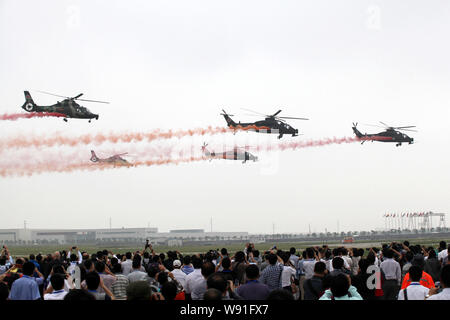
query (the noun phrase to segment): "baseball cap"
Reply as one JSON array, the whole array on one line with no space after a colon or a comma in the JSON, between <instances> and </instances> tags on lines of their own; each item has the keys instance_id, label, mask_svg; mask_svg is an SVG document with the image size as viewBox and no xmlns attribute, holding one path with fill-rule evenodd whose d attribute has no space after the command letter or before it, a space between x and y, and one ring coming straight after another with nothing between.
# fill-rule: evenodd
<instances>
[{"instance_id":1,"label":"baseball cap","mask_svg":"<svg viewBox=\"0 0 450 320\"><path fill-rule=\"evenodd\" d=\"M181 261L179 260L174 260L173 265L175 267L180 267L181 265Z\"/></svg>"}]
</instances>

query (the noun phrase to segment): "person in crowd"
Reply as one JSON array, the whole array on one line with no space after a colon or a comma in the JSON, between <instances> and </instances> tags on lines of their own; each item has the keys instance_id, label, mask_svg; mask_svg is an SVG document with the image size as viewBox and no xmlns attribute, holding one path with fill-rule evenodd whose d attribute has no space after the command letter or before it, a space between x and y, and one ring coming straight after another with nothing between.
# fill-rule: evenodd
<instances>
[{"instance_id":1,"label":"person in crowd","mask_svg":"<svg viewBox=\"0 0 450 320\"><path fill-rule=\"evenodd\" d=\"M186 300L191 300L191 293L196 283L201 282L204 280L201 270L202 266L202 260L198 257L194 255L191 260L193 265L194 271L190 273L186 276L186 284L185 288Z\"/></svg>"},{"instance_id":2,"label":"person in crowd","mask_svg":"<svg viewBox=\"0 0 450 320\"><path fill-rule=\"evenodd\" d=\"M304 300L318 300L322 296L323 292L323 278L327 275L328 271L324 262L320 261L314 265L314 272L313 277L304 281Z\"/></svg>"},{"instance_id":3,"label":"person in crowd","mask_svg":"<svg viewBox=\"0 0 450 320\"><path fill-rule=\"evenodd\" d=\"M435 287L430 289L429 294L429 298L428 296L427 300L450 300L450 264L447 264L442 268L440 278L440 288Z\"/></svg>"},{"instance_id":4,"label":"person in crowd","mask_svg":"<svg viewBox=\"0 0 450 320\"><path fill-rule=\"evenodd\" d=\"M244 252L242 251L237 251L234 257L234 262L232 262L231 268L232 272L233 280L234 283L243 284L245 280L245 270L248 264L247 259Z\"/></svg>"},{"instance_id":5,"label":"person in crowd","mask_svg":"<svg viewBox=\"0 0 450 320\"><path fill-rule=\"evenodd\" d=\"M425 260L424 267L424 271L429 274L432 278L434 282L439 281L439 279L441 268L441 262L438 260L435 249L431 247L430 246L426 252L427 259Z\"/></svg>"},{"instance_id":6,"label":"person in crowd","mask_svg":"<svg viewBox=\"0 0 450 320\"><path fill-rule=\"evenodd\" d=\"M185 273L187 275L191 273L195 270L191 262L192 261L191 256L187 255L183 257L183 264L181 268L181 271Z\"/></svg>"},{"instance_id":7,"label":"person in crowd","mask_svg":"<svg viewBox=\"0 0 450 320\"><path fill-rule=\"evenodd\" d=\"M429 289L420 284L420 279L422 275L422 269L418 266L411 266L408 271L411 282L409 286L401 290L398 295L398 300L425 300L429 293Z\"/></svg>"},{"instance_id":8,"label":"person in crowd","mask_svg":"<svg viewBox=\"0 0 450 320\"><path fill-rule=\"evenodd\" d=\"M383 253L384 259L380 266L383 277L382 288L384 295L384 300L396 300L398 293L400 289L401 279L401 271L400 264L394 260L394 253L392 249L386 248Z\"/></svg>"},{"instance_id":9,"label":"person in crowd","mask_svg":"<svg viewBox=\"0 0 450 320\"><path fill-rule=\"evenodd\" d=\"M271 301L290 300L295 300L294 297L294 295L290 292L286 290L282 289L274 289L276 290L272 290L266 300Z\"/></svg>"},{"instance_id":10,"label":"person in crowd","mask_svg":"<svg viewBox=\"0 0 450 320\"><path fill-rule=\"evenodd\" d=\"M96 262L95 263L95 270L99 275L102 280L103 284L111 291L111 286L115 283L117 278L116 277L109 269L103 261L98 261ZM103 294L103 289L99 287L99 292Z\"/></svg>"},{"instance_id":11,"label":"person in crowd","mask_svg":"<svg viewBox=\"0 0 450 320\"><path fill-rule=\"evenodd\" d=\"M66 279L65 279L64 275L59 273L54 273L56 274L53 274L50 281L51 285L51 292L47 293L44 294L44 300L63 300L65 296L65 295L69 292L64 290L64 283Z\"/></svg>"},{"instance_id":12,"label":"person in crowd","mask_svg":"<svg viewBox=\"0 0 450 320\"><path fill-rule=\"evenodd\" d=\"M362 298L355 287L351 285L351 280L350 276L343 273L341 273L331 277L331 284L330 289L326 290L319 300L362 300Z\"/></svg>"},{"instance_id":13,"label":"person in crowd","mask_svg":"<svg viewBox=\"0 0 450 320\"><path fill-rule=\"evenodd\" d=\"M173 261L173 268L172 273L175 278L180 284L183 288L186 286L186 276L187 276L181 269L181 267L182 265L180 260L177 259Z\"/></svg>"},{"instance_id":14,"label":"person in crowd","mask_svg":"<svg viewBox=\"0 0 450 320\"><path fill-rule=\"evenodd\" d=\"M303 263L303 272L305 276L305 281L308 279L312 278L312 277L314 273L314 266L317 261L316 260L316 254L313 248L307 248L306 251L306 258Z\"/></svg>"},{"instance_id":15,"label":"person in crowd","mask_svg":"<svg viewBox=\"0 0 450 320\"><path fill-rule=\"evenodd\" d=\"M239 286L236 290L236 293L245 300L266 300L271 291L267 285L262 283L258 280L260 276L259 272L259 268L255 265L250 265L245 269L247 282L243 285Z\"/></svg>"},{"instance_id":16,"label":"person in crowd","mask_svg":"<svg viewBox=\"0 0 450 320\"><path fill-rule=\"evenodd\" d=\"M207 278L212 274L215 272L215 267L213 263L208 261L204 263L203 264L201 268L201 274L203 277L203 279L199 279L196 283L192 288L191 295L192 300L200 300L204 297L203 296L207 289Z\"/></svg>"},{"instance_id":17,"label":"person in crowd","mask_svg":"<svg viewBox=\"0 0 450 320\"><path fill-rule=\"evenodd\" d=\"M132 253L130 252L126 252L125 255L125 260L121 262L122 268L122 273L124 276L128 276L128 275L132 270L132 262L133 264L132 257Z\"/></svg>"},{"instance_id":18,"label":"person in crowd","mask_svg":"<svg viewBox=\"0 0 450 320\"><path fill-rule=\"evenodd\" d=\"M89 272L86 276L86 281L87 291L92 294L95 298L97 300L113 300L115 299L111 291L104 285L102 280L100 276L97 272L93 271L95 272ZM98 288L102 288L104 292L99 292Z\"/></svg>"},{"instance_id":19,"label":"person in crowd","mask_svg":"<svg viewBox=\"0 0 450 320\"><path fill-rule=\"evenodd\" d=\"M423 271L420 280L420 284L430 289L436 286L432 278L429 274L424 271ZM412 266L417 266L421 268L423 270L425 265L424 256L420 254L416 254L413 259L412 262ZM408 272L403 279L401 287L401 289L405 289L407 287L411 284L411 280Z\"/></svg>"},{"instance_id":20,"label":"person in crowd","mask_svg":"<svg viewBox=\"0 0 450 320\"><path fill-rule=\"evenodd\" d=\"M38 271L34 263L28 261L23 264L22 269L23 275L12 283L11 290L9 294L9 300L36 300L41 299L41 295L39 291L39 285L43 283L44 279L43 275ZM37 273L39 277L32 276Z\"/></svg>"},{"instance_id":21,"label":"person in crowd","mask_svg":"<svg viewBox=\"0 0 450 320\"><path fill-rule=\"evenodd\" d=\"M281 257L283 261L283 269L281 277L281 279L282 285L281 283L282 288L289 291L294 294L297 292L297 287L295 286L295 282L296 270L290 259L291 254L287 252L283 252L281 256Z\"/></svg>"},{"instance_id":22,"label":"person in crowd","mask_svg":"<svg viewBox=\"0 0 450 320\"><path fill-rule=\"evenodd\" d=\"M139 259L135 256L135 258L133 258L132 265L132 269L130 273L129 273L127 277L130 283L137 281L145 281L150 282L149 275L141 270L141 260Z\"/></svg>"},{"instance_id":23,"label":"person in crowd","mask_svg":"<svg viewBox=\"0 0 450 320\"><path fill-rule=\"evenodd\" d=\"M376 300L375 291L375 278L373 282L373 287L368 286L369 277L374 273L372 272L369 273L368 268L374 265L367 259L361 258L358 263L358 272L356 276L352 276L351 280L353 285L364 300Z\"/></svg>"},{"instance_id":24,"label":"person in crowd","mask_svg":"<svg viewBox=\"0 0 450 320\"><path fill-rule=\"evenodd\" d=\"M112 266L112 271L115 275L116 279L112 285L111 286L111 291L114 296L115 296L116 300L126 300L127 298L126 293L126 289L130 282L129 281L128 277L124 275L122 270L122 266L119 262L115 262Z\"/></svg>"},{"instance_id":25,"label":"person in crowd","mask_svg":"<svg viewBox=\"0 0 450 320\"><path fill-rule=\"evenodd\" d=\"M283 269L283 265L279 263L281 259L275 253L270 253L268 256L269 265L262 271L260 279L262 283L267 285L271 291L277 289L281 288L282 283L281 282L281 276Z\"/></svg>"}]
</instances>

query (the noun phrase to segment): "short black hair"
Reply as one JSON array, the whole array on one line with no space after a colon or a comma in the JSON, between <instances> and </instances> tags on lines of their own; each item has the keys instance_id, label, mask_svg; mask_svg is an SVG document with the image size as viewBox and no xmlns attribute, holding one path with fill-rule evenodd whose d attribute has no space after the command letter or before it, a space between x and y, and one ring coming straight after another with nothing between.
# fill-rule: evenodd
<instances>
[{"instance_id":1,"label":"short black hair","mask_svg":"<svg viewBox=\"0 0 450 320\"><path fill-rule=\"evenodd\" d=\"M311 248L307 248L306 251L306 256L309 258L314 258L314 249L310 247Z\"/></svg>"},{"instance_id":2,"label":"short black hair","mask_svg":"<svg viewBox=\"0 0 450 320\"><path fill-rule=\"evenodd\" d=\"M204 294L203 299L208 301L213 301L222 300L222 294L219 290L212 288L211 289L207 289L205 293Z\"/></svg>"},{"instance_id":3,"label":"short black hair","mask_svg":"<svg viewBox=\"0 0 450 320\"><path fill-rule=\"evenodd\" d=\"M122 267L120 263L115 263L117 264L113 264L112 268L112 272L115 274L122 273Z\"/></svg>"},{"instance_id":4,"label":"short black hair","mask_svg":"<svg viewBox=\"0 0 450 320\"><path fill-rule=\"evenodd\" d=\"M99 288L100 281L100 277L98 273L94 271L86 274L86 284L89 290L97 290L98 286Z\"/></svg>"},{"instance_id":5,"label":"short black hair","mask_svg":"<svg viewBox=\"0 0 450 320\"><path fill-rule=\"evenodd\" d=\"M294 297L292 293L284 289L276 289L272 291L271 291L268 297L267 296L267 300L294 300Z\"/></svg>"},{"instance_id":6,"label":"short black hair","mask_svg":"<svg viewBox=\"0 0 450 320\"><path fill-rule=\"evenodd\" d=\"M257 279L259 275L259 269L256 265L252 264L251 264L246 267L245 271L247 278L247 279L252 280Z\"/></svg>"},{"instance_id":7,"label":"short black hair","mask_svg":"<svg viewBox=\"0 0 450 320\"><path fill-rule=\"evenodd\" d=\"M30 254L29 257L30 260L35 260L35 255L34 254Z\"/></svg>"},{"instance_id":8,"label":"short black hair","mask_svg":"<svg viewBox=\"0 0 450 320\"><path fill-rule=\"evenodd\" d=\"M87 301L96 300L95 296L85 290L81 289L72 289L65 295L64 300L79 301Z\"/></svg>"},{"instance_id":9,"label":"short black hair","mask_svg":"<svg viewBox=\"0 0 450 320\"><path fill-rule=\"evenodd\" d=\"M23 264L22 269L23 274L28 276L32 276L36 267L34 263L29 261Z\"/></svg>"},{"instance_id":10,"label":"short black hair","mask_svg":"<svg viewBox=\"0 0 450 320\"><path fill-rule=\"evenodd\" d=\"M59 273L56 273L51 276L50 281L51 284L53 289L56 290L60 290L64 288L65 276Z\"/></svg>"},{"instance_id":11,"label":"short black hair","mask_svg":"<svg viewBox=\"0 0 450 320\"><path fill-rule=\"evenodd\" d=\"M226 248L222 248L221 250L221 254L223 255L227 255L228 253Z\"/></svg>"},{"instance_id":12,"label":"short black hair","mask_svg":"<svg viewBox=\"0 0 450 320\"><path fill-rule=\"evenodd\" d=\"M394 251L391 249L386 249L383 253L383 255L387 258L393 258L394 254Z\"/></svg>"},{"instance_id":13,"label":"short black hair","mask_svg":"<svg viewBox=\"0 0 450 320\"><path fill-rule=\"evenodd\" d=\"M70 261L73 262L77 261L77 256L76 255L72 253L70 256Z\"/></svg>"},{"instance_id":14,"label":"short black hair","mask_svg":"<svg viewBox=\"0 0 450 320\"><path fill-rule=\"evenodd\" d=\"M216 289L220 291L221 293L225 293L227 289L228 283L227 285L227 281L223 275L219 273L212 273L207 279L207 288L210 289Z\"/></svg>"},{"instance_id":15,"label":"short black hair","mask_svg":"<svg viewBox=\"0 0 450 320\"><path fill-rule=\"evenodd\" d=\"M137 258L133 259L132 264L132 268L135 269L139 269L141 267L141 263L140 259L135 259Z\"/></svg>"},{"instance_id":16,"label":"short black hair","mask_svg":"<svg viewBox=\"0 0 450 320\"><path fill-rule=\"evenodd\" d=\"M189 265L191 262L191 256L187 255L183 257L183 264L185 265Z\"/></svg>"},{"instance_id":17,"label":"short black hair","mask_svg":"<svg viewBox=\"0 0 450 320\"><path fill-rule=\"evenodd\" d=\"M177 294L177 287L174 282L170 282L168 281L162 285L161 290L161 294L164 296L165 300L174 300Z\"/></svg>"},{"instance_id":18,"label":"short black hair","mask_svg":"<svg viewBox=\"0 0 450 320\"><path fill-rule=\"evenodd\" d=\"M215 267L213 263L211 262L205 262L201 267L201 273L204 277L208 277L209 276L215 272Z\"/></svg>"},{"instance_id":19,"label":"short black hair","mask_svg":"<svg viewBox=\"0 0 450 320\"><path fill-rule=\"evenodd\" d=\"M157 278L159 284L162 285L168 282L168 273L164 272L159 272Z\"/></svg>"},{"instance_id":20,"label":"short black hair","mask_svg":"<svg viewBox=\"0 0 450 320\"><path fill-rule=\"evenodd\" d=\"M130 252L126 252L125 257L126 255L126 259L131 259L132 257L132 253Z\"/></svg>"},{"instance_id":21,"label":"short black hair","mask_svg":"<svg viewBox=\"0 0 450 320\"><path fill-rule=\"evenodd\" d=\"M105 268L105 266L104 262L100 261L96 261L98 262L95 262L95 270L100 273L103 272L104 272Z\"/></svg>"},{"instance_id":22,"label":"short black hair","mask_svg":"<svg viewBox=\"0 0 450 320\"><path fill-rule=\"evenodd\" d=\"M228 257L226 257L222 259L222 263L221 264L224 269L229 269L231 265L231 259Z\"/></svg>"},{"instance_id":23,"label":"short black hair","mask_svg":"<svg viewBox=\"0 0 450 320\"><path fill-rule=\"evenodd\" d=\"M192 264L195 270L196 269L200 269L202 266L202 260L198 257L194 255L193 257L192 255Z\"/></svg>"},{"instance_id":24,"label":"short black hair","mask_svg":"<svg viewBox=\"0 0 450 320\"><path fill-rule=\"evenodd\" d=\"M88 259L84 261L83 264L86 270L89 270L91 267L93 263L94 262L90 259Z\"/></svg>"},{"instance_id":25,"label":"short black hair","mask_svg":"<svg viewBox=\"0 0 450 320\"><path fill-rule=\"evenodd\" d=\"M324 262L320 261L319 261L315 263L314 268L314 272L320 274L325 272L326 268L326 264Z\"/></svg>"},{"instance_id":26,"label":"short black hair","mask_svg":"<svg viewBox=\"0 0 450 320\"><path fill-rule=\"evenodd\" d=\"M334 269L338 270L343 268L344 264L344 260L340 257L334 257L332 261L332 265L333 269Z\"/></svg>"},{"instance_id":27,"label":"short black hair","mask_svg":"<svg viewBox=\"0 0 450 320\"><path fill-rule=\"evenodd\" d=\"M418 266L411 266L409 269L409 274L410 280L416 282L420 281L422 274L422 268L421 268Z\"/></svg>"},{"instance_id":28,"label":"short black hair","mask_svg":"<svg viewBox=\"0 0 450 320\"><path fill-rule=\"evenodd\" d=\"M334 297L341 297L347 294L350 286L347 276L341 273L340 274L333 276L331 280L331 284L330 289Z\"/></svg>"},{"instance_id":29,"label":"short black hair","mask_svg":"<svg viewBox=\"0 0 450 320\"><path fill-rule=\"evenodd\" d=\"M291 247L289 251L290 254L292 255L296 253L296 248L295 247Z\"/></svg>"},{"instance_id":30,"label":"short black hair","mask_svg":"<svg viewBox=\"0 0 450 320\"><path fill-rule=\"evenodd\" d=\"M268 256L268 260L271 265L275 265L277 261L278 260L277 255L276 255L272 253L271 252Z\"/></svg>"}]
</instances>

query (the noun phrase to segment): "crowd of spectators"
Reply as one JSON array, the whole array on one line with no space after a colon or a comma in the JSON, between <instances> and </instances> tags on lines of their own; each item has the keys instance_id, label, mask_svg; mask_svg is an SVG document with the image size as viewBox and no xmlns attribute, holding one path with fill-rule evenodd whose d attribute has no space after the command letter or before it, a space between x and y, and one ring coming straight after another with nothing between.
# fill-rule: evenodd
<instances>
[{"instance_id":1,"label":"crowd of spectators","mask_svg":"<svg viewBox=\"0 0 450 320\"><path fill-rule=\"evenodd\" d=\"M230 254L227 249L213 250L201 254L185 255L177 251L157 254L148 242L143 250L121 254L105 250L90 254L75 247L45 255L32 253L27 257L12 257L7 247L3 246L0 258L0 300L207 300L450 300L450 265L448 261L449 248L443 240L437 248L412 245L407 241L400 243L385 244L380 248L369 248L365 249L340 247L330 248L326 245L319 247L309 247L302 251L292 248L288 251L278 250L274 247L261 253L249 242L243 250Z\"/></svg>"}]
</instances>

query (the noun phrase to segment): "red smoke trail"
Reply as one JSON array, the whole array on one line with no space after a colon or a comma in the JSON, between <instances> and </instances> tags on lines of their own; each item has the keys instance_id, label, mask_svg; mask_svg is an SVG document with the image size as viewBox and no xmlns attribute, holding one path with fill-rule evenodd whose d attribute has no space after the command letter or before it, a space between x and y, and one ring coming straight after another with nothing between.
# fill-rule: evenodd
<instances>
[{"instance_id":1,"label":"red smoke trail","mask_svg":"<svg viewBox=\"0 0 450 320\"><path fill-rule=\"evenodd\" d=\"M370 140L369 138L347 137L339 138L333 137L335 138L328 138L317 140L302 141L298 142L281 143L273 145L270 144L266 145L260 145L255 147L256 151L261 151L261 150L265 151L282 150L280 151L288 150L292 150L304 148L325 146L335 144L350 143L359 142L363 141Z\"/></svg>"},{"instance_id":2,"label":"red smoke trail","mask_svg":"<svg viewBox=\"0 0 450 320\"><path fill-rule=\"evenodd\" d=\"M10 120L14 121L23 118L32 118L51 117L66 117L66 115L59 113L54 113L56 112L51 113L43 112L37 112L35 113L26 113L6 114L0 115L0 120Z\"/></svg>"},{"instance_id":3,"label":"red smoke trail","mask_svg":"<svg viewBox=\"0 0 450 320\"><path fill-rule=\"evenodd\" d=\"M98 145L107 142L116 143L123 142L127 143L132 142L146 141L150 142L154 140L161 139L179 138L196 135L213 135L222 133L233 132L230 129L221 127L210 127L206 128L199 128L187 130L170 131L162 131L158 129L144 133L112 133L104 135L100 133L95 135L89 134L76 137L63 137L58 133L54 133L52 137L36 136L31 138L22 136L0 140L0 150L12 148L43 147L41 146L50 147L60 145L74 146L82 144L87 144L94 143Z\"/></svg>"},{"instance_id":4,"label":"red smoke trail","mask_svg":"<svg viewBox=\"0 0 450 320\"><path fill-rule=\"evenodd\" d=\"M101 170L126 167L124 168L147 166L157 166L173 164L176 165L183 163L187 163L205 160L208 160L204 157L185 157L187 158L171 159L163 159L140 161L133 163L122 165L105 164L83 163L78 163L62 165L55 165L52 163L37 164L25 169L10 169L0 168L0 176L4 177L13 176L32 176L33 174L37 174L49 172L62 172L85 171Z\"/></svg>"}]
</instances>

